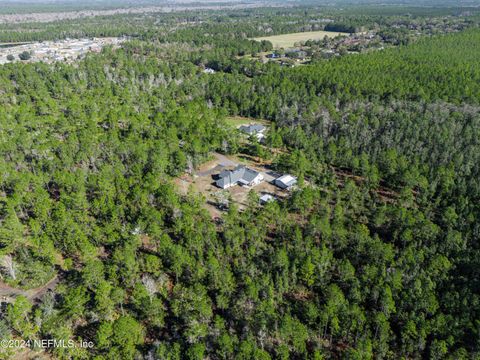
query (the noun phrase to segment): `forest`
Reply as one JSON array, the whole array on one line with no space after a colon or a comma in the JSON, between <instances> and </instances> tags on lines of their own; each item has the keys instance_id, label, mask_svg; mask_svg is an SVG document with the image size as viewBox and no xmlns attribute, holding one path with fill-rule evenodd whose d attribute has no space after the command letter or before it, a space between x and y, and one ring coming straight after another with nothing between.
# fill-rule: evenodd
<instances>
[{"instance_id":1,"label":"forest","mask_svg":"<svg viewBox=\"0 0 480 360\"><path fill-rule=\"evenodd\" d=\"M107 47L72 64L19 62L0 65L0 274L0 340L50 339L92 342L92 347L17 348L1 346L0 358L106 359L477 359L480 355L480 46L479 16L472 8L421 8L396 6L375 11L370 7L325 8L308 4L299 7L169 13L138 17L129 15L38 24L0 25L1 41L33 41L78 36L129 36L119 49ZM250 155L269 162L272 169L297 175L300 184L288 198L260 206L257 193L250 191L246 209L232 203L217 222L205 208L205 196L192 190L180 194L174 180L209 160L213 152L230 155L247 150ZM245 56L272 50L272 43L252 41L250 37L326 28L386 32L401 23L411 26L458 22L469 25L444 34L440 30L418 36L411 42L368 53L313 60L308 64L288 67L272 62L253 61ZM229 116L266 120L270 125L265 142L246 149L227 120Z\"/></svg>"}]
</instances>

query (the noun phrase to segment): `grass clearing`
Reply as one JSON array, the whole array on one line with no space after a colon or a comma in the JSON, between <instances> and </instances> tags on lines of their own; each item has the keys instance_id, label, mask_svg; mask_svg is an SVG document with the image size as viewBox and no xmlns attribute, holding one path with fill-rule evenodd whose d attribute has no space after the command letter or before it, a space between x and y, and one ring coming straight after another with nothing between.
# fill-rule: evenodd
<instances>
[{"instance_id":1,"label":"grass clearing","mask_svg":"<svg viewBox=\"0 0 480 360\"><path fill-rule=\"evenodd\" d=\"M286 48L293 47L295 43L302 42L309 40L321 40L326 36L331 38L339 36L347 36L350 34L340 32L318 31L311 32L307 32L293 33L278 35L263 37L257 37L252 40L260 41L265 40L269 41L273 44L274 48Z\"/></svg>"},{"instance_id":2,"label":"grass clearing","mask_svg":"<svg viewBox=\"0 0 480 360\"><path fill-rule=\"evenodd\" d=\"M239 126L253 124L261 124L267 126L271 123L270 122L266 120L256 119L238 116L229 116L225 118L225 122L229 125L233 127L238 128Z\"/></svg>"}]
</instances>

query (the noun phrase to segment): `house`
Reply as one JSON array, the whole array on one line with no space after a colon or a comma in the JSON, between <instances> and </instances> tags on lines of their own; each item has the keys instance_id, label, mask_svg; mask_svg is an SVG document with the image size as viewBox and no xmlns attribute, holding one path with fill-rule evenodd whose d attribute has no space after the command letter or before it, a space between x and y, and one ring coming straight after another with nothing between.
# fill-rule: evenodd
<instances>
[{"instance_id":1,"label":"house","mask_svg":"<svg viewBox=\"0 0 480 360\"><path fill-rule=\"evenodd\" d=\"M274 184L279 187L283 189L289 189L293 187L297 182L297 178L291 175L287 174L286 174L274 180Z\"/></svg>"},{"instance_id":2,"label":"house","mask_svg":"<svg viewBox=\"0 0 480 360\"><path fill-rule=\"evenodd\" d=\"M243 125L239 127L239 130L244 133L249 135L250 136L254 136L259 140L257 141L262 141L265 137L265 135L266 127L260 124L251 124L249 125Z\"/></svg>"},{"instance_id":3,"label":"house","mask_svg":"<svg viewBox=\"0 0 480 360\"><path fill-rule=\"evenodd\" d=\"M224 170L218 175L218 179L215 183L217 187L224 189L228 188L235 185L249 186L253 186L258 184L263 180L263 176L258 172L252 169L250 169L242 165L238 165L235 169L231 170Z\"/></svg>"},{"instance_id":4,"label":"house","mask_svg":"<svg viewBox=\"0 0 480 360\"><path fill-rule=\"evenodd\" d=\"M265 194L261 196L259 200L261 205L264 205L275 200L275 199L272 195L268 194Z\"/></svg>"},{"instance_id":5,"label":"house","mask_svg":"<svg viewBox=\"0 0 480 360\"><path fill-rule=\"evenodd\" d=\"M286 61L282 61L280 64L281 66L286 67L294 67L294 64L291 62Z\"/></svg>"},{"instance_id":6,"label":"house","mask_svg":"<svg viewBox=\"0 0 480 360\"><path fill-rule=\"evenodd\" d=\"M214 69L210 68L209 68L208 67L204 69L203 72L203 73L208 74L214 74L217 72Z\"/></svg>"},{"instance_id":7,"label":"house","mask_svg":"<svg viewBox=\"0 0 480 360\"><path fill-rule=\"evenodd\" d=\"M281 54L275 53L270 53L272 54L268 54L267 53L266 58L273 59L281 58L282 56Z\"/></svg>"},{"instance_id":8,"label":"house","mask_svg":"<svg viewBox=\"0 0 480 360\"><path fill-rule=\"evenodd\" d=\"M286 54L287 57L299 60L302 60L306 59L307 55L308 55L307 52L302 50L297 49L291 51Z\"/></svg>"}]
</instances>

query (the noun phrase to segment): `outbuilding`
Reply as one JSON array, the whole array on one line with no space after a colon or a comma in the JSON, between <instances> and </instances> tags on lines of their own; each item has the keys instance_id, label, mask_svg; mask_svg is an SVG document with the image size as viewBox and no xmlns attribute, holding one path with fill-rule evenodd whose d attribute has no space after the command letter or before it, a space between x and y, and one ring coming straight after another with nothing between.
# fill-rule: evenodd
<instances>
[{"instance_id":1,"label":"outbuilding","mask_svg":"<svg viewBox=\"0 0 480 360\"><path fill-rule=\"evenodd\" d=\"M283 189L289 189L295 185L297 184L297 178L289 174L286 174L274 180L274 184L279 187Z\"/></svg>"},{"instance_id":2,"label":"outbuilding","mask_svg":"<svg viewBox=\"0 0 480 360\"><path fill-rule=\"evenodd\" d=\"M275 200L275 198L271 195L269 194L265 194L261 196L259 200L261 205L264 205Z\"/></svg>"}]
</instances>

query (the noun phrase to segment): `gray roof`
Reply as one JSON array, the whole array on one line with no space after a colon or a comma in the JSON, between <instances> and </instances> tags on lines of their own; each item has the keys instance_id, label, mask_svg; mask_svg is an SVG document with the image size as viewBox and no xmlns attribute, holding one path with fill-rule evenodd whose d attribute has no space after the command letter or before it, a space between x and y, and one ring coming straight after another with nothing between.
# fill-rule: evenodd
<instances>
[{"instance_id":1,"label":"gray roof","mask_svg":"<svg viewBox=\"0 0 480 360\"><path fill-rule=\"evenodd\" d=\"M275 199L272 195L268 194L265 194L261 196L260 199L259 198L261 204L265 204L269 202L274 201Z\"/></svg>"},{"instance_id":2,"label":"gray roof","mask_svg":"<svg viewBox=\"0 0 480 360\"><path fill-rule=\"evenodd\" d=\"M259 133L265 131L266 127L262 125L258 124L253 124L251 125L242 125L239 129L239 130L248 134L252 134Z\"/></svg>"},{"instance_id":3,"label":"gray roof","mask_svg":"<svg viewBox=\"0 0 480 360\"><path fill-rule=\"evenodd\" d=\"M223 188L227 185L235 184L239 182L245 184L249 184L258 176L259 172L248 168L242 165L238 165L235 169L231 170L223 170L219 175L219 180L216 181L216 185Z\"/></svg>"},{"instance_id":4,"label":"gray roof","mask_svg":"<svg viewBox=\"0 0 480 360\"><path fill-rule=\"evenodd\" d=\"M288 174L287 174L275 179L274 183L278 186L285 189L290 187L296 184L297 182L297 178Z\"/></svg>"}]
</instances>

